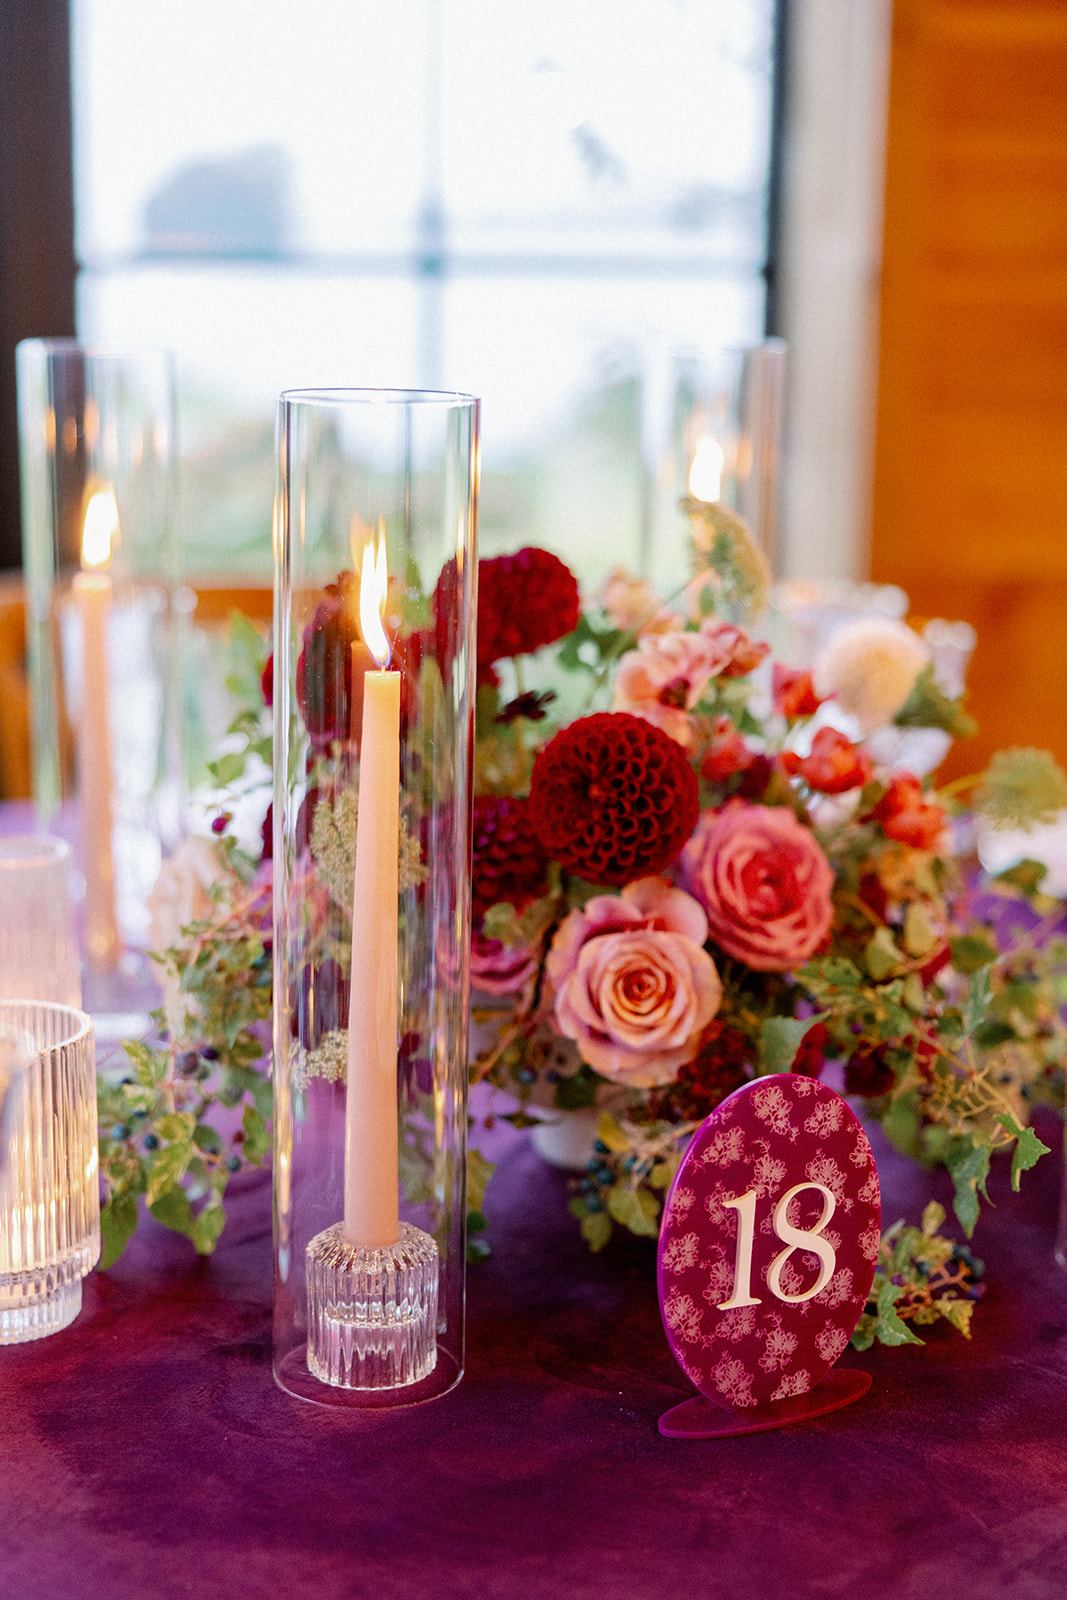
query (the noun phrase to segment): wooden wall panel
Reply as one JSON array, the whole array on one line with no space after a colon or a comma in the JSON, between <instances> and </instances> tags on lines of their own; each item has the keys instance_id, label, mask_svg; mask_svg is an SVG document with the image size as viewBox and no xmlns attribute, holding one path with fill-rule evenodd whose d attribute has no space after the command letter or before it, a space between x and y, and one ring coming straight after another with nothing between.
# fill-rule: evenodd
<instances>
[{"instance_id":1,"label":"wooden wall panel","mask_svg":"<svg viewBox=\"0 0 1067 1600\"><path fill-rule=\"evenodd\" d=\"M972 706L983 727L979 741L951 757L953 772L975 765L1003 743L1045 743L1067 764L1067 5L1062 0L896 0L892 40L872 543L872 575L904 585L918 614L968 618L979 628L979 646L971 676Z\"/></svg>"}]
</instances>

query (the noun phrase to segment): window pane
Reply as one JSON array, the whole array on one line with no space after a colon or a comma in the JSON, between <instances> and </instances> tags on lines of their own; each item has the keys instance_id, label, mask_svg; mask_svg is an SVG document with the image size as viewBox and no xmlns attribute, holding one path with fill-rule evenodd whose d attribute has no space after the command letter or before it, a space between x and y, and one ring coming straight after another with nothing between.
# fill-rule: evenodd
<instances>
[{"instance_id":1,"label":"window pane","mask_svg":"<svg viewBox=\"0 0 1067 1600\"><path fill-rule=\"evenodd\" d=\"M280 387L334 384L455 387L483 395L483 547L490 550L536 539L572 555L577 543L590 574L612 560L637 559L646 500L648 374L668 348L750 343L761 335L772 0L390 0L224 0L189 0L180 8L144 6L143 0L75 0L79 330L99 342L166 342L178 351L182 414L183 520L191 570L269 568L273 406Z\"/></svg>"}]
</instances>

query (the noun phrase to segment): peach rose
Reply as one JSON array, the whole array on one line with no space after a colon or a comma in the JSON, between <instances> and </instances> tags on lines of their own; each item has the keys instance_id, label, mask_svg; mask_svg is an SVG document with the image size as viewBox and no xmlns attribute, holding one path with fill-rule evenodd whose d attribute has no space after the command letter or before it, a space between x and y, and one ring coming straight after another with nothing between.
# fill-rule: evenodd
<instances>
[{"instance_id":1,"label":"peach rose","mask_svg":"<svg viewBox=\"0 0 1067 1600\"><path fill-rule=\"evenodd\" d=\"M786 971L803 964L820 945L831 928L833 872L816 839L788 807L731 804L719 812L705 812L681 856L683 879L707 912L710 937L729 955L760 971Z\"/></svg>"},{"instance_id":2,"label":"peach rose","mask_svg":"<svg viewBox=\"0 0 1067 1600\"><path fill-rule=\"evenodd\" d=\"M716 1014L721 998L721 985L713 962L703 947L708 921L694 898L656 878L644 878L626 886L620 896L597 896L565 917L546 960L546 974L555 993L555 1022L562 1035L575 1041L582 1058L602 1076L630 1087L658 1086L672 1081L680 1067L695 1057L703 1031Z\"/></svg>"}]
</instances>

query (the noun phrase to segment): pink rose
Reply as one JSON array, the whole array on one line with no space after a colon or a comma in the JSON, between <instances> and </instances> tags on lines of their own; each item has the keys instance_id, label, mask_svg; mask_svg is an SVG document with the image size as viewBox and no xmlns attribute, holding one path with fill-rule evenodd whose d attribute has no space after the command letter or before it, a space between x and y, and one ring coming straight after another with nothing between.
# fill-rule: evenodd
<instances>
[{"instance_id":1,"label":"pink rose","mask_svg":"<svg viewBox=\"0 0 1067 1600\"><path fill-rule=\"evenodd\" d=\"M789 808L734 804L719 812L705 812L680 858L685 881L707 912L711 938L729 955L760 971L786 971L804 963L821 944L831 927L833 872L814 836Z\"/></svg>"},{"instance_id":2,"label":"pink rose","mask_svg":"<svg viewBox=\"0 0 1067 1600\"><path fill-rule=\"evenodd\" d=\"M732 651L701 633L677 630L667 633L642 637L637 648L621 656L616 674L612 710L629 712L651 722L687 749L694 740L689 712L700 700L710 680L730 662Z\"/></svg>"},{"instance_id":3,"label":"pink rose","mask_svg":"<svg viewBox=\"0 0 1067 1600\"><path fill-rule=\"evenodd\" d=\"M525 942L510 946L475 931L472 935L471 948L470 980L472 987L486 993L497 995L511 995L520 993L533 979L537 971L537 957Z\"/></svg>"},{"instance_id":4,"label":"pink rose","mask_svg":"<svg viewBox=\"0 0 1067 1600\"><path fill-rule=\"evenodd\" d=\"M703 947L708 921L695 899L658 878L644 878L627 885L620 896L597 896L564 918L546 959L546 974L555 994L555 1020L560 1033L576 1042L583 1059L603 1076L631 1087L659 1086L672 1081L680 1067L694 1058L703 1032L716 1013L721 999L721 985L713 962Z\"/></svg>"}]
</instances>

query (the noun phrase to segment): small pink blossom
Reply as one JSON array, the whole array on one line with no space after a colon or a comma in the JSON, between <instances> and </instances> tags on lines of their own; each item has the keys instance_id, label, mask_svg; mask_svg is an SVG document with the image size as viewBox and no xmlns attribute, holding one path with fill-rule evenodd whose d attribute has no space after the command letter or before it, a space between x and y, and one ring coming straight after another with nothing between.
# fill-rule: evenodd
<instances>
[{"instance_id":1,"label":"small pink blossom","mask_svg":"<svg viewBox=\"0 0 1067 1600\"><path fill-rule=\"evenodd\" d=\"M664 607L647 579L631 577L623 567L616 567L605 580L596 598L615 627L639 637L678 630L681 620L677 614Z\"/></svg>"},{"instance_id":2,"label":"small pink blossom","mask_svg":"<svg viewBox=\"0 0 1067 1600\"><path fill-rule=\"evenodd\" d=\"M700 700L710 680L730 662L730 652L702 633L675 630L671 632L640 638L637 649L622 655L617 669L612 710L630 712L652 723L687 749L693 744L693 731L690 713Z\"/></svg>"},{"instance_id":3,"label":"small pink blossom","mask_svg":"<svg viewBox=\"0 0 1067 1600\"><path fill-rule=\"evenodd\" d=\"M705 812L681 856L685 882L707 912L711 937L726 953L758 971L787 971L802 964L815 952L830 930L833 914L831 898L834 874L813 834L788 807L769 807L736 803L719 812Z\"/></svg>"},{"instance_id":4,"label":"small pink blossom","mask_svg":"<svg viewBox=\"0 0 1067 1600\"><path fill-rule=\"evenodd\" d=\"M707 617L701 625L701 635L707 639L722 660L722 664L715 669L716 673L728 677L744 676L753 671L769 653L770 646L765 643L752 641L744 629L737 625L717 617Z\"/></svg>"},{"instance_id":5,"label":"small pink blossom","mask_svg":"<svg viewBox=\"0 0 1067 1600\"><path fill-rule=\"evenodd\" d=\"M605 1077L632 1087L658 1086L673 1080L679 1068L695 1056L703 1031L715 1015L721 999L721 985L713 962L703 947L708 922L696 900L657 878L644 878L627 885L620 896L597 896L565 917L546 960L546 973L555 995L555 1020L561 1034L575 1041L584 1060Z\"/></svg>"},{"instance_id":6,"label":"small pink blossom","mask_svg":"<svg viewBox=\"0 0 1067 1600\"><path fill-rule=\"evenodd\" d=\"M536 975L538 963L535 953L525 941L509 946L499 940L488 938L476 931L472 934L470 978L472 987L483 992L496 995L517 995L530 984Z\"/></svg>"}]
</instances>

